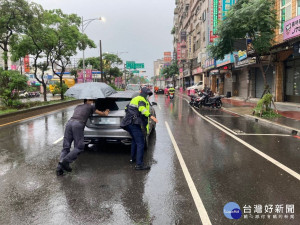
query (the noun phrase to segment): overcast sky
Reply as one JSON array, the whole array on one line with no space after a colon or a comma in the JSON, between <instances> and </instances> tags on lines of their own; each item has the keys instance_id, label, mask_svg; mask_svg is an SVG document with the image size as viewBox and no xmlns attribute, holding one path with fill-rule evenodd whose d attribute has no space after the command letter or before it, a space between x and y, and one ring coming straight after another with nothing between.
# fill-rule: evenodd
<instances>
[{"instance_id":1,"label":"overcast sky","mask_svg":"<svg viewBox=\"0 0 300 225\"><path fill-rule=\"evenodd\" d=\"M98 49L87 49L85 52L85 57L99 56L99 40L102 41L102 52L119 53L119 57L124 61L135 61L138 63L145 63L145 67L148 77L153 76L153 63L156 59L163 58L163 51L172 51L172 38L171 31L173 24L173 14L175 6L175 0L31 0L42 5L44 9L62 9L64 13L75 13L79 16L88 19L100 17L105 17L106 21L94 21L86 28L85 32L97 45ZM82 58L82 52L75 57Z\"/></svg>"}]
</instances>

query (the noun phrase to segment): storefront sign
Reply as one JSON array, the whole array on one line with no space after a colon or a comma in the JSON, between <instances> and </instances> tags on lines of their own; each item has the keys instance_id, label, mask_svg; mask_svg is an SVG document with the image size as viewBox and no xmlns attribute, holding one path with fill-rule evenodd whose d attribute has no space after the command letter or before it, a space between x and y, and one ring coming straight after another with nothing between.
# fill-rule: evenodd
<instances>
[{"instance_id":1,"label":"storefront sign","mask_svg":"<svg viewBox=\"0 0 300 225\"><path fill-rule=\"evenodd\" d=\"M256 64L256 57L253 57L249 58L244 59L246 60L240 61L235 61L235 68L243 67L246 66Z\"/></svg>"},{"instance_id":2,"label":"storefront sign","mask_svg":"<svg viewBox=\"0 0 300 225\"><path fill-rule=\"evenodd\" d=\"M208 59L204 61L206 62L205 63L204 68L207 69L215 68L215 59Z\"/></svg>"},{"instance_id":3,"label":"storefront sign","mask_svg":"<svg viewBox=\"0 0 300 225\"><path fill-rule=\"evenodd\" d=\"M227 12L227 10L228 12L230 8L234 3L235 5L236 0L223 0L223 2L222 6L223 4L222 11L223 12L222 17L224 18Z\"/></svg>"},{"instance_id":4,"label":"storefront sign","mask_svg":"<svg viewBox=\"0 0 300 225\"><path fill-rule=\"evenodd\" d=\"M26 73L30 72L29 59L29 55L26 55L24 58L24 65L25 71Z\"/></svg>"},{"instance_id":5,"label":"storefront sign","mask_svg":"<svg viewBox=\"0 0 300 225\"><path fill-rule=\"evenodd\" d=\"M300 16L298 16L294 18L285 22L284 25L284 38L282 39L286 40L291 38L296 37L300 35Z\"/></svg>"},{"instance_id":6,"label":"storefront sign","mask_svg":"<svg viewBox=\"0 0 300 225\"><path fill-rule=\"evenodd\" d=\"M234 62L234 55L232 54L227 54L225 55L223 60L216 60L216 67L220 67Z\"/></svg>"},{"instance_id":7,"label":"storefront sign","mask_svg":"<svg viewBox=\"0 0 300 225\"><path fill-rule=\"evenodd\" d=\"M171 62L172 58L171 57L171 52L164 52L164 62Z\"/></svg>"},{"instance_id":8,"label":"storefront sign","mask_svg":"<svg viewBox=\"0 0 300 225\"><path fill-rule=\"evenodd\" d=\"M240 51L242 50L238 51L238 55L237 53L239 61L241 61L247 58L247 51Z\"/></svg>"},{"instance_id":9,"label":"storefront sign","mask_svg":"<svg viewBox=\"0 0 300 225\"><path fill-rule=\"evenodd\" d=\"M192 75L198 74L204 71L202 69L201 67L198 67L194 69L193 68Z\"/></svg>"},{"instance_id":10,"label":"storefront sign","mask_svg":"<svg viewBox=\"0 0 300 225\"><path fill-rule=\"evenodd\" d=\"M188 59L192 59L193 57L193 40L192 35L189 35L187 39L187 51Z\"/></svg>"},{"instance_id":11,"label":"storefront sign","mask_svg":"<svg viewBox=\"0 0 300 225\"><path fill-rule=\"evenodd\" d=\"M178 64L180 62L181 58L181 44L179 43L177 43L177 58Z\"/></svg>"},{"instance_id":12,"label":"storefront sign","mask_svg":"<svg viewBox=\"0 0 300 225\"><path fill-rule=\"evenodd\" d=\"M208 73L211 75L215 75L219 74L219 70L212 70Z\"/></svg>"},{"instance_id":13,"label":"storefront sign","mask_svg":"<svg viewBox=\"0 0 300 225\"><path fill-rule=\"evenodd\" d=\"M184 78L185 77L190 76L190 72L189 69L187 69L183 71Z\"/></svg>"}]
</instances>

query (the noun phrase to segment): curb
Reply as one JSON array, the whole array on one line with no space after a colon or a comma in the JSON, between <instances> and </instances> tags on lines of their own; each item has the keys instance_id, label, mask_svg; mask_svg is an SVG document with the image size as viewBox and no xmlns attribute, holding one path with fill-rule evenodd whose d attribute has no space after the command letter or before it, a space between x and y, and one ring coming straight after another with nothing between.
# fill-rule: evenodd
<instances>
[{"instance_id":1,"label":"curb","mask_svg":"<svg viewBox=\"0 0 300 225\"><path fill-rule=\"evenodd\" d=\"M256 117L254 116L242 114L237 113L222 107L223 110L228 112L236 114L240 116L242 116L249 120L254 120L254 122L258 123L263 124L269 127L278 128L283 131L289 133L287 134L295 135L300 134L300 130L299 130L295 128L290 127L274 122L261 118Z\"/></svg>"},{"instance_id":2,"label":"curb","mask_svg":"<svg viewBox=\"0 0 300 225\"><path fill-rule=\"evenodd\" d=\"M62 105L65 107L65 106L69 106L83 101L81 100L77 100L77 99L75 100L71 100L58 103L47 105L34 107L27 109L21 110L17 110L19 111L4 114L0 115L0 119L4 119L15 116L21 114L29 112L35 112L41 109L49 109L51 112L51 109L58 109L55 107Z\"/></svg>"}]
</instances>

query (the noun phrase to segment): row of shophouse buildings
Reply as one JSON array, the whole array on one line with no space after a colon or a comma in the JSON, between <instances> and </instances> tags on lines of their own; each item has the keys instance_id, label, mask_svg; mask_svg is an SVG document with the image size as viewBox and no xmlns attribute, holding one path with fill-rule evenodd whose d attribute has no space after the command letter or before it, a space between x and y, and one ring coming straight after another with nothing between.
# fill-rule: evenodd
<instances>
[{"instance_id":1,"label":"row of shophouse buildings","mask_svg":"<svg viewBox=\"0 0 300 225\"><path fill-rule=\"evenodd\" d=\"M237 47L236 51L231 54L227 54L223 60L217 60L210 57L207 48L217 37L216 33L218 24L232 5L238 0L176 0L176 6L174 12L174 26L172 32L174 37L173 42L173 60L178 62L179 69L179 73L176 79L176 85L183 87L188 87L202 80L213 91L221 95L234 96L245 98L260 98L264 90L264 84L263 77L257 64L256 58L248 54L247 47L247 39L240 40L235 44ZM300 102L300 0L276 0L275 6L277 11L278 20L280 24L276 30L275 44L270 50L270 54L266 55L263 59L264 70L266 71L266 77L275 101Z\"/></svg>"}]
</instances>

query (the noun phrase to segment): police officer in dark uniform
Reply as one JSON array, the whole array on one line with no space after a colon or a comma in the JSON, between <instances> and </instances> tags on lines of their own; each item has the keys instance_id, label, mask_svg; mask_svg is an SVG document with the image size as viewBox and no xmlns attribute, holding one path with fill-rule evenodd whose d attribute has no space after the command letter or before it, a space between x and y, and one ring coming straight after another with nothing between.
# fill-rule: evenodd
<instances>
[{"instance_id":1,"label":"police officer in dark uniform","mask_svg":"<svg viewBox=\"0 0 300 225\"><path fill-rule=\"evenodd\" d=\"M136 162L135 170L149 170L150 166L144 165L143 160L145 139L144 135L147 135L149 132L149 120L151 119L157 123L158 121L150 112L150 105L147 97L153 95L152 91L147 88L148 87L143 87L140 92L140 95L132 99L128 106L127 106L125 118L122 120L121 127L128 131L132 137L131 152L131 163Z\"/></svg>"},{"instance_id":2,"label":"police officer in dark uniform","mask_svg":"<svg viewBox=\"0 0 300 225\"><path fill-rule=\"evenodd\" d=\"M78 155L84 150L84 128L88 119L88 117L94 113L96 113L101 116L107 116L109 112L109 109L102 111L97 110L94 105L94 100L88 99L90 100L85 100L83 105L78 105L75 109L72 117L67 123L65 130L63 142L63 148L60 156L60 160L57 167L56 172L58 176L63 175L64 171L71 172L72 170L69 164L76 160ZM74 140L74 149L70 152L71 145Z\"/></svg>"}]
</instances>

